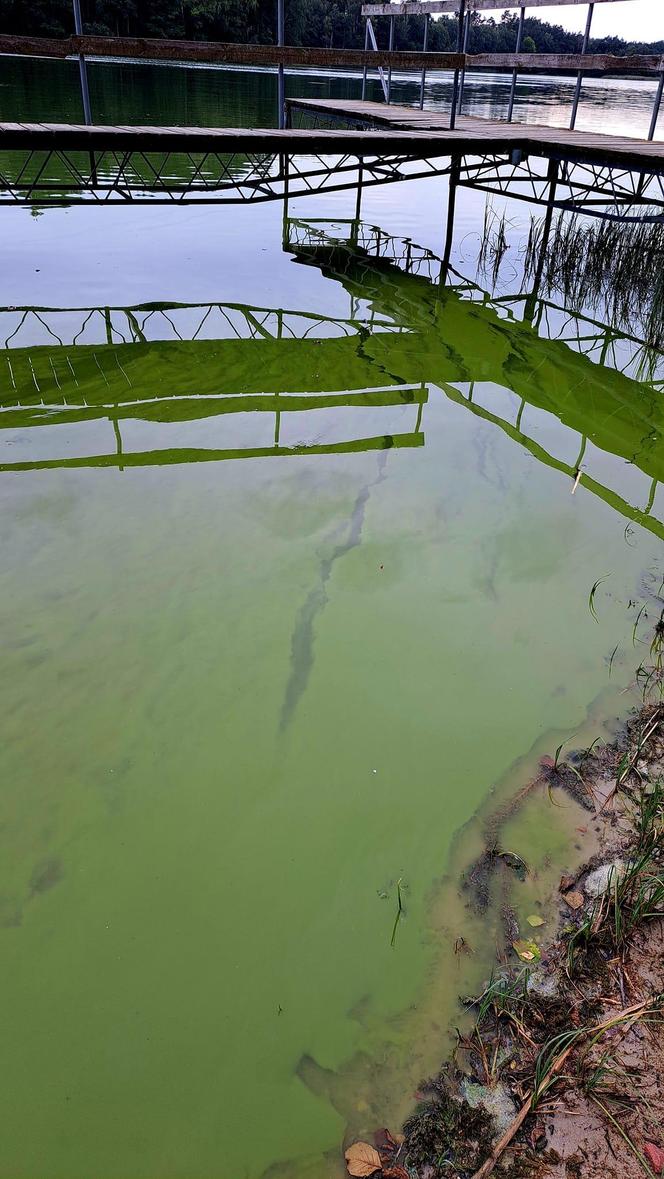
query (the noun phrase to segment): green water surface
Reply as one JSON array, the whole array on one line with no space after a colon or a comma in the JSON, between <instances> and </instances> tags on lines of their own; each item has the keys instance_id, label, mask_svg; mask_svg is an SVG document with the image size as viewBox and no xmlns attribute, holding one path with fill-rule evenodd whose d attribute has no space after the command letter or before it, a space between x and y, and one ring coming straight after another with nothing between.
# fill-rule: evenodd
<instances>
[{"instance_id":1,"label":"green water surface","mask_svg":"<svg viewBox=\"0 0 664 1179\"><path fill-rule=\"evenodd\" d=\"M607 717L632 676L634 607L661 577L663 427L660 387L563 341L457 289L361 250L339 222L356 198L342 195L298 207L299 230L284 242L284 208L196 210L3 211L7 265L0 279L0 644L1 648L0 881L3 1130L0 1175L15 1179L230 1179L336 1173L343 1134L402 1116L418 1078L443 1057L460 976L440 969L440 949L465 931L464 906L433 916L454 840L517 759L551 732L574 733L592 707ZM400 241L409 235L439 246L446 187L441 179L368 193L362 216ZM551 810L530 853L565 858L569 838ZM478 935L473 969L480 978L495 952L490 929ZM406 912L391 946L398 878L403 880ZM462 207L463 223L483 224L476 195ZM602 576L595 623L588 610L589 588Z\"/></svg>"}]
</instances>

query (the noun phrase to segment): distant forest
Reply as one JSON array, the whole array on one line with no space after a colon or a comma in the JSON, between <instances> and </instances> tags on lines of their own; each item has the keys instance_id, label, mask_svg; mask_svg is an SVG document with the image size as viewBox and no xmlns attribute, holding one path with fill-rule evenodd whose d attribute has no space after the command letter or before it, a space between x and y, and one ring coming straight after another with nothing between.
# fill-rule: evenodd
<instances>
[{"instance_id":1,"label":"distant forest","mask_svg":"<svg viewBox=\"0 0 664 1179\"><path fill-rule=\"evenodd\" d=\"M158 37L269 43L275 39L276 0L82 0L85 31L91 34ZM362 48L364 41L364 25L360 13L362 0L286 0L287 44L343 48ZM61 37L73 31L72 0L0 0L0 28L1 32ZM496 19L474 16L470 52L509 52L515 49L518 16L506 11ZM526 17L523 48L525 52L571 53L580 51L582 36L533 17ZM616 36L592 39L591 52L619 54L664 51L664 41L650 43L640 40L628 42ZM445 17L431 21L429 48L435 52L456 49L457 24L454 18ZM403 49L422 48L422 17L398 17L396 24L396 47ZM380 44L387 45L387 19L375 21Z\"/></svg>"}]
</instances>

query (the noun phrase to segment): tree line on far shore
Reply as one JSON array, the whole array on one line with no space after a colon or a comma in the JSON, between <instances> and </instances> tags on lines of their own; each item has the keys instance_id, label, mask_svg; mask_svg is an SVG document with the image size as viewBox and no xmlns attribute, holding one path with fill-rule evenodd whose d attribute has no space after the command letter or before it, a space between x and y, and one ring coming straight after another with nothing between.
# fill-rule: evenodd
<instances>
[{"instance_id":1,"label":"tree line on far shore","mask_svg":"<svg viewBox=\"0 0 664 1179\"><path fill-rule=\"evenodd\" d=\"M161 37L240 42L270 43L275 40L276 0L81 0L85 32L100 35ZM361 17L361 0L286 0L286 40L288 44L337 48L362 48L364 43L364 23ZM0 29L6 33L60 37L73 32L72 0L0 0ZM474 13L469 51L473 52L509 52L515 50L518 21L517 13L505 11L501 16L484 18ZM581 49L582 35L527 15L525 22L523 48L525 52L574 53ZM664 41L652 42L606 37L591 39L590 52L623 55L633 53L664 53ZM433 51L449 51L457 48L457 20L448 16L431 21L428 47ZM423 17L397 17L395 26L397 50L422 48ZM375 20L380 45L387 46L387 18Z\"/></svg>"}]
</instances>

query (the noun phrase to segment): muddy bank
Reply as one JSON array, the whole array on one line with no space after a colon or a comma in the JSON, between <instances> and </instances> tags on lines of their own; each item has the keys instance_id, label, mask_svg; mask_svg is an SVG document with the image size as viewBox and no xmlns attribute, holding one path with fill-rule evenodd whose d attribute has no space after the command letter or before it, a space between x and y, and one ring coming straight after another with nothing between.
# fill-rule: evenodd
<instances>
[{"instance_id":1,"label":"muddy bank","mask_svg":"<svg viewBox=\"0 0 664 1179\"><path fill-rule=\"evenodd\" d=\"M659 703L642 708L612 743L541 758L538 774L486 825L484 847L463 877L463 891L469 910L484 912L497 901L500 920L496 967L479 996L465 999L466 1019L454 1052L436 1076L421 1083L417 1107L398 1135L382 1129L362 1147L346 1143L348 1173L399 1179L484 1179L490 1174L512 1179L532 1175L585 1179L595 1176L657 1176L664 1173L664 854L664 707ZM527 880L529 865L504 842L511 819L533 791L547 792L551 806L563 806L566 796L582 806L594 839L591 858L561 878L553 906L522 916L517 899L519 886ZM470 951L460 936L454 951L460 956Z\"/></svg>"}]
</instances>

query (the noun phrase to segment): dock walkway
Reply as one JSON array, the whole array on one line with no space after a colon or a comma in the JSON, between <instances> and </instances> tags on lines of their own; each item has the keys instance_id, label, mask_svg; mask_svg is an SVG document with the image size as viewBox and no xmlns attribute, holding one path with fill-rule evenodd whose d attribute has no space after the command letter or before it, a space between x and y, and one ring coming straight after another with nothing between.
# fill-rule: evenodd
<instances>
[{"instance_id":1,"label":"dock walkway","mask_svg":"<svg viewBox=\"0 0 664 1179\"><path fill-rule=\"evenodd\" d=\"M359 168L363 187L463 170L463 179L516 192L527 182L528 192L540 203L552 202L551 192L539 192L549 173L568 186L564 207L577 207L580 201L607 208L607 215L623 215L633 205L639 216L646 205L664 211L664 143L522 123L494 122L462 116L451 130L444 114L408 107L364 101L292 98L287 101L288 123L304 118L313 125L260 129L2 122L0 126L0 205L121 201L137 203L205 201L211 203L277 200L357 187ZM550 162L543 171L537 160Z\"/></svg>"},{"instance_id":2,"label":"dock walkway","mask_svg":"<svg viewBox=\"0 0 664 1179\"><path fill-rule=\"evenodd\" d=\"M406 153L418 157L464 154L504 154L515 150L550 158L599 162L654 172L664 172L664 142L520 123L493 122L460 115L453 131L446 124L448 115L409 107L368 101L294 98L286 100L291 122L296 111L315 118L351 124L351 128L291 127L279 129L86 125L0 122L0 151L21 149L62 151L181 152L318 154L383 155Z\"/></svg>"},{"instance_id":3,"label":"dock walkway","mask_svg":"<svg viewBox=\"0 0 664 1179\"><path fill-rule=\"evenodd\" d=\"M417 133L423 143L443 140L451 151L503 152L505 148L520 149L527 153L574 160L582 158L609 163L623 163L627 166L645 165L651 171L659 171L664 163L664 142L524 123L495 122L467 116L457 116L455 130L450 130L448 112L442 113L407 106L370 101L302 98L290 98L285 101L291 120L296 111L321 119L330 119L355 125L358 130L365 129L389 131L394 134Z\"/></svg>"}]
</instances>

